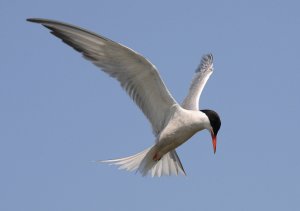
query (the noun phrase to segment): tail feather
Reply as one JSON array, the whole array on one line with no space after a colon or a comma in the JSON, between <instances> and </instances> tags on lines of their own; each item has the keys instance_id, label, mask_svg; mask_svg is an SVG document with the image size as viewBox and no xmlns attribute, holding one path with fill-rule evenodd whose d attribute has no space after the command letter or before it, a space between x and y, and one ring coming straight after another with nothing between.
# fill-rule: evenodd
<instances>
[{"instance_id":1,"label":"tail feather","mask_svg":"<svg viewBox=\"0 0 300 211\"><path fill-rule=\"evenodd\" d=\"M153 177L156 176L158 177L163 176L177 175L181 174L186 175L180 160L175 150L171 151L163 156L159 161L152 160L155 153L155 147L149 147L143 151L134 155L128 157L116 159L101 161L99 162L103 162L119 166L119 169L123 169L129 171L136 171L140 172L143 176L150 175Z\"/></svg>"}]
</instances>

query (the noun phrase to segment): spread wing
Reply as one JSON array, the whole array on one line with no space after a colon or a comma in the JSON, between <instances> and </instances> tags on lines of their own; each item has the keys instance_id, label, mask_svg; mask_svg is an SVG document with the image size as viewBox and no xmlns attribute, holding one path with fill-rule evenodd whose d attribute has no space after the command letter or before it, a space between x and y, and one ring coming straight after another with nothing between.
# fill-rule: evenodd
<instances>
[{"instance_id":1,"label":"spread wing","mask_svg":"<svg viewBox=\"0 0 300 211\"><path fill-rule=\"evenodd\" d=\"M117 79L123 88L139 107L152 124L153 131L156 135L164 128L166 116L168 115L172 106L177 103L173 98L164 84L158 73L157 69L145 58L129 48L106 38L81 28L64 23L56 21L44 19L28 19L28 21L41 24L51 30L51 33L73 48L81 53L84 57L92 62L99 67L110 76Z\"/></svg>"},{"instance_id":2,"label":"spread wing","mask_svg":"<svg viewBox=\"0 0 300 211\"><path fill-rule=\"evenodd\" d=\"M196 70L196 72L191 84L188 95L187 96L183 102L182 107L189 110L199 110L199 104L200 96L204 87L206 83L213 71L213 58L212 54L208 54L203 56L200 64Z\"/></svg>"}]
</instances>

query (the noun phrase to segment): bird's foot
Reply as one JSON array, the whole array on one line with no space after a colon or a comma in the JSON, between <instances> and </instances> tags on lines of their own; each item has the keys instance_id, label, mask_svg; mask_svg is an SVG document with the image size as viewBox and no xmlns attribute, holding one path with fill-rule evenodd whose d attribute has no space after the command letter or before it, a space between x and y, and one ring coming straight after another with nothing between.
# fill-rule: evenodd
<instances>
[{"instance_id":1,"label":"bird's foot","mask_svg":"<svg viewBox=\"0 0 300 211\"><path fill-rule=\"evenodd\" d=\"M153 159L154 161L158 161L162 158L157 154L159 153L155 153L154 157L153 155Z\"/></svg>"}]
</instances>

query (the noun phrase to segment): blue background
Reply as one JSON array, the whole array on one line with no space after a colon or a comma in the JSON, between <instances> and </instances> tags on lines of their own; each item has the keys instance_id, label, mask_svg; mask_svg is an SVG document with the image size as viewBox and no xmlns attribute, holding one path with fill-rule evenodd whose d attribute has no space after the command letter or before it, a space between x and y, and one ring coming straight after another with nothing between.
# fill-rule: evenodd
<instances>
[{"instance_id":1,"label":"blue background","mask_svg":"<svg viewBox=\"0 0 300 211\"><path fill-rule=\"evenodd\" d=\"M47 1L29 0L25 1L1 0L0 4L1 42L0 59L0 210L60 211L99 210L111 211L120 210L229 210L299 210L300 179L299 151L300 65L300 26L299 1L260 0L244 1L118 1L114 0L100 1L67 1L55 0ZM187 173L187 177L144 178L139 175L118 170L112 166L95 163L91 161L127 156L138 152L151 145L154 140L149 123L117 83L56 38L40 25L29 23L24 20L31 17L50 18L70 23L91 30L123 44L139 52L155 64L169 89L178 102L182 102L188 90L193 75L202 55L209 52L213 52L215 71L205 87L201 100L201 107L217 110L222 119L222 127L219 133L217 152L214 156L209 132L205 131L197 134L188 142L179 148L178 152Z\"/></svg>"}]
</instances>

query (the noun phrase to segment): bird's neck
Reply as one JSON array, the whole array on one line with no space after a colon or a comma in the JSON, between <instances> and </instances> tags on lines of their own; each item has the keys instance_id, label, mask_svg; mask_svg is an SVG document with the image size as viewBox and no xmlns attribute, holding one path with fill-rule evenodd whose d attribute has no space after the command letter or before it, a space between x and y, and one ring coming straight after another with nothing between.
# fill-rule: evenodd
<instances>
[{"instance_id":1,"label":"bird's neck","mask_svg":"<svg viewBox=\"0 0 300 211\"><path fill-rule=\"evenodd\" d=\"M189 115L189 120L191 124L191 125L195 130L199 131L205 129L210 129L210 123L209 119L206 114L200 111L188 110L186 110L188 115Z\"/></svg>"}]
</instances>

